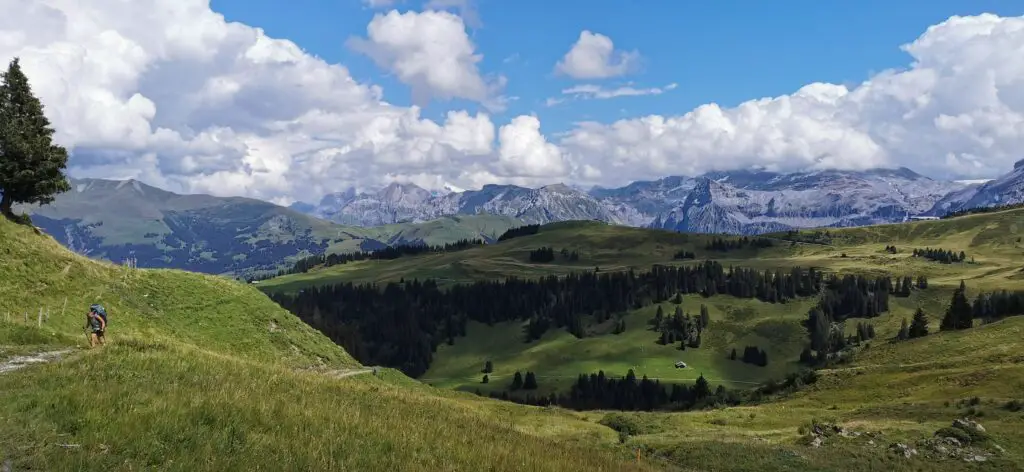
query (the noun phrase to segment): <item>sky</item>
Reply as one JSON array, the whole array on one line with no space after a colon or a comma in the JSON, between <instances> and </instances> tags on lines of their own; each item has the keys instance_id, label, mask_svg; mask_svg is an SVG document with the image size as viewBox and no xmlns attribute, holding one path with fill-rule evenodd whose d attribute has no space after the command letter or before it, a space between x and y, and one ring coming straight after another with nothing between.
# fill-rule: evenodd
<instances>
[{"instance_id":1,"label":"sky","mask_svg":"<svg viewBox=\"0 0 1024 472\"><path fill-rule=\"evenodd\" d=\"M32 0L0 0L0 61L18 57L57 132L55 139L70 150L69 173L74 177L133 178L177 192L251 196L276 202L317 201L325 194L353 187L366 192L398 180L430 188L470 189L491 183L536 186L557 183L620 186L632 181L754 167L785 171L906 166L935 179L983 179L1007 172L1024 153L1024 4L1018 1L824 2L806 0L689 2L436 0Z\"/></svg>"}]
</instances>

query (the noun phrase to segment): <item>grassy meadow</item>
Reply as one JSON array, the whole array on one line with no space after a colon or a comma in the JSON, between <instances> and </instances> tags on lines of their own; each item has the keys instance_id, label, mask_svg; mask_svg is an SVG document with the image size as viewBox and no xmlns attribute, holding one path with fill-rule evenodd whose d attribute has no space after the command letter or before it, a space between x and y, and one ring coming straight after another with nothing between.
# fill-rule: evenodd
<instances>
[{"instance_id":1,"label":"grassy meadow","mask_svg":"<svg viewBox=\"0 0 1024 472\"><path fill-rule=\"evenodd\" d=\"M170 471L281 470L662 470L665 463L636 462L632 452L617 443L614 431L572 413L518 406L451 391L429 388L387 369L378 378L366 373L338 379L330 373L362 369L345 351L280 308L251 286L223 278L166 270L131 270L74 255L49 238L0 218L0 364L17 355L71 349L61 360L0 374L0 465L6 470L166 470ZM84 312L92 302L104 303L110 313L109 345L95 349L85 349ZM26 323L22 312L37 313L40 306L51 315L40 324L36 314Z\"/></svg>"}]
</instances>

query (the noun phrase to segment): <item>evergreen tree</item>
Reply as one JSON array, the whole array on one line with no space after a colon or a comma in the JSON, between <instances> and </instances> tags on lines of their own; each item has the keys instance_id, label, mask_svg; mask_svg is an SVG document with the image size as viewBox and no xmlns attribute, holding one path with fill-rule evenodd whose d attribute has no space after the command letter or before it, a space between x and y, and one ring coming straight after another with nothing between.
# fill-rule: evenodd
<instances>
[{"instance_id":1,"label":"evergreen tree","mask_svg":"<svg viewBox=\"0 0 1024 472\"><path fill-rule=\"evenodd\" d=\"M18 58L13 58L0 83L0 194L0 215L11 216L14 203L33 203L46 204L52 202L56 195L70 190L70 185L64 173L67 163L68 153L63 147L53 144L52 137L55 132L43 111L43 104L33 95L28 79L21 69Z\"/></svg>"},{"instance_id":2,"label":"evergreen tree","mask_svg":"<svg viewBox=\"0 0 1024 472\"><path fill-rule=\"evenodd\" d=\"M485 384L489 383L489 377L486 373L482 378L482 382L481 383Z\"/></svg>"},{"instance_id":3,"label":"evergreen tree","mask_svg":"<svg viewBox=\"0 0 1024 472\"><path fill-rule=\"evenodd\" d=\"M730 360L736 360L737 356L737 352L735 348L732 348L732 350L730 356L729 355Z\"/></svg>"},{"instance_id":4,"label":"evergreen tree","mask_svg":"<svg viewBox=\"0 0 1024 472\"><path fill-rule=\"evenodd\" d=\"M960 286L954 293L950 304L940 325L940 330L953 330L966 329L972 327L973 323L973 310L966 296L966 289L965 284L962 280Z\"/></svg>"},{"instance_id":5,"label":"evergreen tree","mask_svg":"<svg viewBox=\"0 0 1024 472\"><path fill-rule=\"evenodd\" d=\"M523 384L523 389L528 390L535 390L537 387L537 383L535 375L532 371L528 371L525 377Z\"/></svg>"},{"instance_id":6,"label":"evergreen tree","mask_svg":"<svg viewBox=\"0 0 1024 472\"><path fill-rule=\"evenodd\" d=\"M928 319L924 311L920 308L918 308L913 317L908 332L908 338L916 338L926 336L928 333Z\"/></svg>"},{"instance_id":7,"label":"evergreen tree","mask_svg":"<svg viewBox=\"0 0 1024 472\"><path fill-rule=\"evenodd\" d=\"M708 397L711 393L708 381L701 374L694 384L693 391L694 396L698 399L702 399Z\"/></svg>"},{"instance_id":8,"label":"evergreen tree","mask_svg":"<svg viewBox=\"0 0 1024 472\"><path fill-rule=\"evenodd\" d=\"M701 304L700 309L700 323L701 329L705 329L708 327L710 319L709 312L707 308L704 304Z\"/></svg>"},{"instance_id":9,"label":"evergreen tree","mask_svg":"<svg viewBox=\"0 0 1024 472\"><path fill-rule=\"evenodd\" d=\"M908 323L905 317L902 321L901 327L898 333L897 338L899 340L905 340L909 338L909 332Z\"/></svg>"},{"instance_id":10,"label":"evergreen tree","mask_svg":"<svg viewBox=\"0 0 1024 472\"><path fill-rule=\"evenodd\" d=\"M485 363L485 366L483 370L483 373L488 374L493 372L493 364L491 360L487 360Z\"/></svg>"},{"instance_id":11,"label":"evergreen tree","mask_svg":"<svg viewBox=\"0 0 1024 472\"><path fill-rule=\"evenodd\" d=\"M518 390L523 387L523 378L520 372L516 370L510 389L513 390Z\"/></svg>"},{"instance_id":12,"label":"evergreen tree","mask_svg":"<svg viewBox=\"0 0 1024 472\"><path fill-rule=\"evenodd\" d=\"M683 300L682 301L682 297L681 293L678 293L678 291L673 299L673 303L677 305L681 304Z\"/></svg>"}]
</instances>

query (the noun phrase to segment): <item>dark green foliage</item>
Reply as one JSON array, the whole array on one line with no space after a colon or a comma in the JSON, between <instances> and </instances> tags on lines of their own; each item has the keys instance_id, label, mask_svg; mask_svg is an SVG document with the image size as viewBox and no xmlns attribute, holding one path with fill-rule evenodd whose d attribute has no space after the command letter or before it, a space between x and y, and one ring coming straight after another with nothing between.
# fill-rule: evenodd
<instances>
[{"instance_id":1,"label":"dark green foliage","mask_svg":"<svg viewBox=\"0 0 1024 472\"><path fill-rule=\"evenodd\" d=\"M393 367L415 377L426 371L439 344L465 335L467 321L472 320L487 324L511 321L525 322L524 339L529 342L538 339L551 328L564 329L579 338L586 334L585 318L593 315L598 318L637 309L658 300L666 300L674 294L697 293L707 297L724 294L776 303L817 294L822 286L822 274L814 269L791 268L787 271L760 271L738 267L725 267L716 261L705 261L694 265L681 267L654 266L651 271L579 272L533 279L509 278L503 281L479 281L472 284L458 284L442 290L434 280L406 280L402 283L355 285L351 283L309 287L297 293L271 293L271 298L342 346L363 364ZM662 322L653 329L667 332L666 339L669 345L683 339L692 340L704 327L699 318L687 317L681 315Z\"/></svg>"},{"instance_id":2,"label":"dark green foliage","mask_svg":"<svg viewBox=\"0 0 1024 472\"><path fill-rule=\"evenodd\" d=\"M892 245L887 245L884 250L889 253L892 254L897 254L898 250L896 246Z\"/></svg>"},{"instance_id":3,"label":"dark green foliage","mask_svg":"<svg viewBox=\"0 0 1024 472\"><path fill-rule=\"evenodd\" d=\"M599 423L627 436L632 435L638 435L646 432L641 423L635 416L618 413L609 413L602 418Z\"/></svg>"},{"instance_id":4,"label":"dark green foliage","mask_svg":"<svg viewBox=\"0 0 1024 472\"><path fill-rule=\"evenodd\" d=\"M674 298L673 297L672 303L678 305L682 304L683 298L682 299L682 294L678 293L677 292Z\"/></svg>"},{"instance_id":5,"label":"dark green foliage","mask_svg":"<svg viewBox=\"0 0 1024 472\"><path fill-rule=\"evenodd\" d=\"M518 237L532 235L538 233L540 228L540 224L533 224L512 228L503 233L497 240L499 242Z\"/></svg>"},{"instance_id":6,"label":"dark green foliage","mask_svg":"<svg viewBox=\"0 0 1024 472\"><path fill-rule=\"evenodd\" d=\"M297 260L290 269L285 269L278 272L277 276L299 273L305 273L316 267L330 267L351 262L366 260L391 260L406 256L410 256L428 253L442 253L459 251L485 245L483 241L478 239L472 240L467 239L442 245L431 246L423 244L399 245L391 246L373 251L341 254L318 254ZM273 277L269 275L261 278L264 279ZM248 280L259 280L260 278L251 278Z\"/></svg>"},{"instance_id":7,"label":"dark green foliage","mask_svg":"<svg viewBox=\"0 0 1024 472\"><path fill-rule=\"evenodd\" d=\"M70 190L70 185L64 172L67 165L68 154L64 148L53 143L51 138L55 132L44 112L42 103L32 92L28 79L20 68L19 58L14 58L3 75L0 87L0 194L0 215L13 217L12 206L16 203L33 203L46 204L52 202L56 195Z\"/></svg>"},{"instance_id":8,"label":"dark green foliage","mask_svg":"<svg viewBox=\"0 0 1024 472\"><path fill-rule=\"evenodd\" d=\"M714 238L706 245L705 249L723 252L742 249L748 247L752 247L758 249L772 247L773 245L772 240L763 237L751 238L745 236L743 237L734 239Z\"/></svg>"},{"instance_id":9,"label":"dark green foliage","mask_svg":"<svg viewBox=\"0 0 1024 472\"><path fill-rule=\"evenodd\" d=\"M927 289L928 285L927 277L923 275L920 275L917 279L917 287L922 290Z\"/></svg>"},{"instance_id":10,"label":"dark green foliage","mask_svg":"<svg viewBox=\"0 0 1024 472\"><path fill-rule=\"evenodd\" d=\"M701 374L694 384L693 392L693 396L698 400L703 399L711 395L710 387L708 382Z\"/></svg>"},{"instance_id":11,"label":"dark green foliage","mask_svg":"<svg viewBox=\"0 0 1024 472\"><path fill-rule=\"evenodd\" d=\"M561 255L565 260L573 262L579 260L579 254L576 250L570 251L567 249L563 248L560 252Z\"/></svg>"},{"instance_id":12,"label":"dark green foliage","mask_svg":"<svg viewBox=\"0 0 1024 472\"><path fill-rule=\"evenodd\" d=\"M510 390L520 390L523 386L523 379L522 374L518 371L516 371L512 382L510 386Z\"/></svg>"},{"instance_id":13,"label":"dark green foliage","mask_svg":"<svg viewBox=\"0 0 1024 472\"><path fill-rule=\"evenodd\" d=\"M729 358L731 360L736 360L737 358L737 352L735 348L734 347L731 351Z\"/></svg>"},{"instance_id":14,"label":"dark green foliage","mask_svg":"<svg viewBox=\"0 0 1024 472\"><path fill-rule=\"evenodd\" d=\"M538 387L535 374L532 372L528 371L523 382L522 388L526 390L534 390Z\"/></svg>"},{"instance_id":15,"label":"dark green foliage","mask_svg":"<svg viewBox=\"0 0 1024 472\"><path fill-rule=\"evenodd\" d=\"M940 331L970 329L973 325L973 310L966 296L966 287L962 280L959 287L954 293L950 304L940 325Z\"/></svg>"},{"instance_id":16,"label":"dark green foliage","mask_svg":"<svg viewBox=\"0 0 1024 472\"><path fill-rule=\"evenodd\" d=\"M485 363L485 366L482 372L486 374L493 373L493 364L491 360L487 360Z\"/></svg>"},{"instance_id":17,"label":"dark green foliage","mask_svg":"<svg viewBox=\"0 0 1024 472\"><path fill-rule=\"evenodd\" d=\"M858 342L873 338L874 328L867 324L859 326L855 339L847 339L840 324L847 319L852 317L873 318L889 310L888 296L892 288L890 277L871 279L861 276L847 275L840 279L834 275L826 282L824 291L818 304L808 312L808 318L803 323L809 334L811 350L818 352L819 360L825 360L829 354L840 351L852 342Z\"/></svg>"},{"instance_id":18,"label":"dark green foliage","mask_svg":"<svg viewBox=\"0 0 1024 472\"><path fill-rule=\"evenodd\" d=\"M489 383L489 376L485 374L486 375L483 375L481 383L485 384Z\"/></svg>"},{"instance_id":19,"label":"dark green foliage","mask_svg":"<svg viewBox=\"0 0 1024 472\"><path fill-rule=\"evenodd\" d=\"M788 240L788 241L822 245L832 245L832 237L829 231L816 230L812 231L805 231L789 230L783 235L779 236L779 239Z\"/></svg>"},{"instance_id":20,"label":"dark green foliage","mask_svg":"<svg viewBox=\"0 0 1024 472\"><path fill-rule=\"evenodd\" d=\"M946 264L957 262L962 262L966 259L966 255L962 250L958 253L951 250L926 248L924 249L913 249L913 257L920 257Z\"/></svg>"},{"instance_id":21,"label":"dark green foliage","mask_svg":"<svg viewBox=\"0 0 1024 472\"><path fill-rule=\"evenodd\" d=\"M673 258L676 260L691 260L696 258L696 256L693 252L684 250L680 250L674 254Z\"/></svg>"},{"instance_id":22,"label":"dark green foliage","mask_svg":"<svg viewBox=\"0 0 1024 472\"><path fill-rule=\"evenodd\" d=\"M554 261L555 257L555 253L553 249L548 247L542 247L537 249L530 252L529 257L530 262L541 263L548 263Z\"/></svg>"},{"instance_id":23,"label":"dark green foliage","mask_svg":"<svg viewBox=\"0 0 1024 472\"><path fill-rule=\"evenodd\" d=\"M746 346L741 359L743 362L764 367L768 364L767 352L755 346ZM735 355L735 350L733 352Z\"/></svg>"},{"instance_id":24,"label":"dark green foliage","mask_svg":"<svg viewBox=\"0 0 1024 472\"><path fill-rule=\"evenodd\" d=\"M929 330L928 325L928 318L924 311L919 307L915 312L908 331L908 338L919 338L928 335Z\"/></svg>"}]
</instances>

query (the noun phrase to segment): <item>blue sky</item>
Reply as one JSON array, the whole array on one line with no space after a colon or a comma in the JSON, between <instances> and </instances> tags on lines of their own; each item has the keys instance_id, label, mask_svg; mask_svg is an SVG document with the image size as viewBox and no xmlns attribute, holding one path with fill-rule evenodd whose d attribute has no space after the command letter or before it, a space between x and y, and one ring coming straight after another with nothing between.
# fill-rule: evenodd
<instances>
[{"instance_id":1,"label":"blue sky","mask_svg":"<svg viewBox=\"0 0 1024 472\"><path fill-rule=\"evenodd\" d=\"M729 107L750 99L792 93L806 83L823 82L853 85L884 69L907 67L910 57L897 46L914 40L929 27L953 15L969 15L987 12L1008 16L1024 14L1024 2L1004 0L848 1L791 0L780 2L732 1L698 2L674 1L515 1L481 0L473 3L481 24L468 30L482 57L481 72L504 74L508 79L505 95L517 97L504 112L491 114L498 123L521 114L537 114L546 134L561 133L580 120L607 121L650 114L678 115L707 102ZM403 106L410 103L409 88L383 73L370 59L345 47L348 37L366 35L366 26L374 15L389 10L368 8L361 0L303 0L286 4L278 0L212 0L212 9L233 20L264 29L270 36L290 39L308 52L331 62L344 64L358 80L384 86L386 100ZM601 80L579 80L553 75L553 67L585 29L611 37L617 49L640 51L644 68L630 76ZM614 87L629 82L639 89L677 83L679 88L661 95L572 102L572 106L544 106L546 98L559 96L561 90L584 82ZM477 110L478 104L458 99L444 102L431 101L423 115L437 120L449 109ZM423 2L402 0L393 7L401 12L422 10Z\"/></svg>"}]
</instances>

